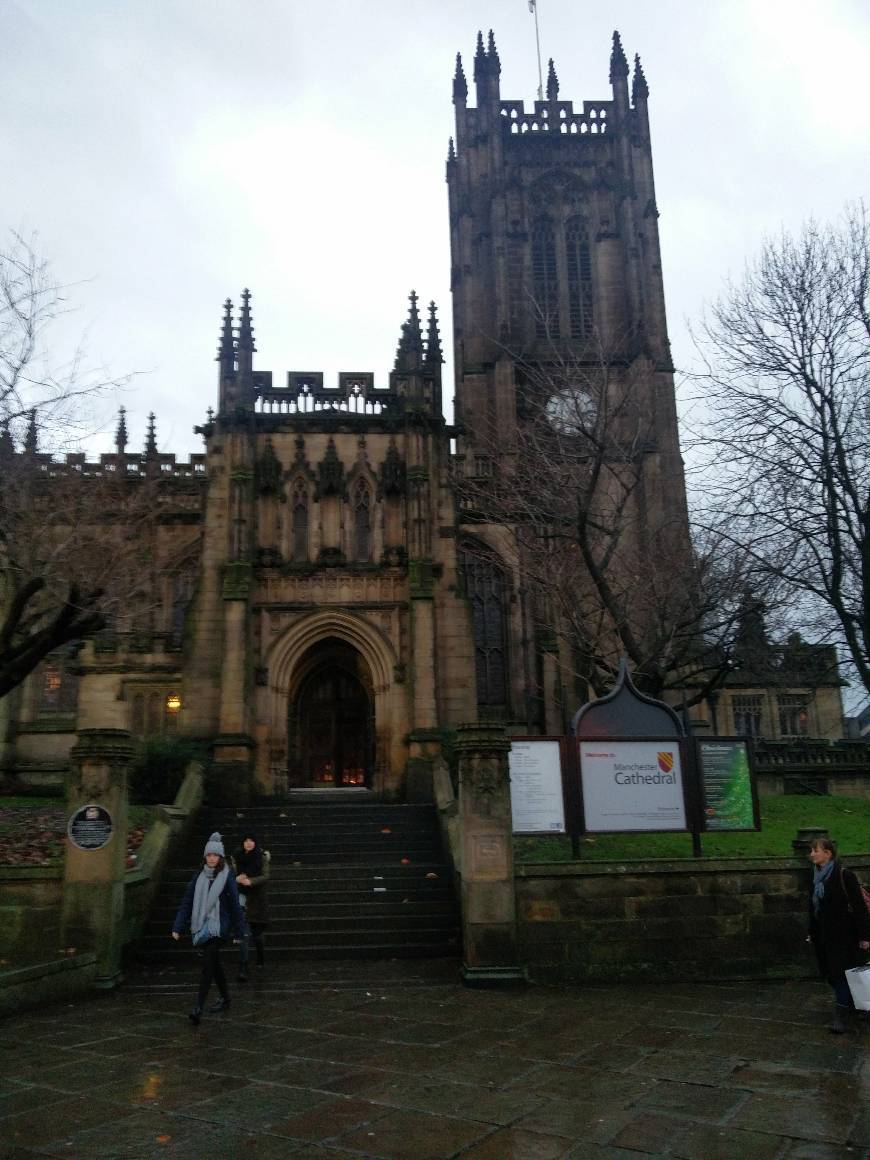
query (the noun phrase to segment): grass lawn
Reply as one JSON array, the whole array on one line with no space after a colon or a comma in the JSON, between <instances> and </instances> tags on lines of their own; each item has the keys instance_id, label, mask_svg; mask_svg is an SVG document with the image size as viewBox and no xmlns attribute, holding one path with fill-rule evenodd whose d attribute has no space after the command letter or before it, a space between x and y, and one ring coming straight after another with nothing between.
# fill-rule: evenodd
<instances>
[{"instance_id":1,"label":"grass lawn","mask_svg":"<svg viewBox=\"0 0 870 1160\"><path fill-rule=\"evenodd\" d=\"M791 843L800 827L825 827L844 855L870 852L870 799L830 796L779 795L760 797L762 829L758 832L710 833L701 835L703 856L711 858L793 856ZM651 834L603 834L581 837L581 859L586 860L634 860L692 858L691 834ZM572 861L570 840L562 835L515 838L515 856L518 862Z\"/></svg>"},{"instance_id":2,"label":"grass lawn","mask_svg":"<svg viewBox=\"0 0 870 1160\"><path fill-rule=\"evenodd\" d=\"M63 859L68 818L67 808L63 800L56 797L9 797L0 798L0 866L41 867L59 865ZM128 820L128 856L135 853L154 817L155 806L134 805L129 807Z\"/></svg>"}]
</instances>

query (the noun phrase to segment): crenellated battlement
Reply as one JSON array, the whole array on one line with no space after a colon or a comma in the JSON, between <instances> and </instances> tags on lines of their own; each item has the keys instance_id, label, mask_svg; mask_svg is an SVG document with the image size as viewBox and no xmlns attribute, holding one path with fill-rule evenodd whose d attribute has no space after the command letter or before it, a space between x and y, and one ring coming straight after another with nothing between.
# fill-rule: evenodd
<instances>
[{"instance_id":1,"label":"crenellated battlement","mask_svg":"<svg viewBox=\"0 0 870 1160\"><path fill-rule=\"evenodd\" d=\"M534 101L532 110L527 112L524 101L500 101L500 115L504 119L503 130L506 136L526 134L530 132L571 135L593 135L602 136L609 131L613 134L614 106L613 101L584 101L580 110L575 112L572 101Z\"/></svg>"},{"instance_id":2,"label":"crenellated battlement","mask_svg":"<svg viewBox=\"0 0 870 1160\"><path fill-rule=\"evenodd\" d=\"M23 463L26 457L33 463L39 475L54 479L75 476L86 478L149 478L186 479L205 478L206 458L204 454L193 454L188 461L177 461L175 454L103 454L97 459L88 459L84 453L69 453L62 459L56 459L46 452L29 457L26 452L17 452L13 458Z\"/></svg>"},{"instance_id":3,"label":"crenellated battlement","mask_svg":"<svg viewBox=\"0 0 870 1160\"><path fill-rule=\"evenodd\" d=\"M327 411L339 411L352 414L375 416L397 409L399 398L399 386L394 380L386 387L375 387L373 372L339 372L336 386L325 386L323 372L307 372L289 371L286 387L273 388L271 374L255 375L255 409L257 413L299 415Z\"/></svg>"}]
</instances>

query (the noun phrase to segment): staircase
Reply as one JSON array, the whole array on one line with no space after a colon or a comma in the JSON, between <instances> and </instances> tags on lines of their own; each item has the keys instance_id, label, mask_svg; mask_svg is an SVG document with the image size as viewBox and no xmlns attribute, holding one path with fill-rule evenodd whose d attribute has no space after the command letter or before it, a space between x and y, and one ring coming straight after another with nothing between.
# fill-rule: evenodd
<instances>
[{"instance_id":1,"label":"staircase","mask_svg":"<svg viewBox=\"0 0 870 1160\"><path fill-rule=\"evenodd\" d=\"M258 837L261 847L272 854L268 899L270 918L266 939L268 960L394 958L457 956L460 952L459 919L450 868L443 857L435 807L428 805L386 805L360 796L338 797L313 794L284 804L230 809L206 808L200 815L195 833L164 877L143 935L133 949L136 959L149 962L194 960L195 953L187 940L178 946L169 939L169 931L190 874L201 864L203 847L210 833L219 830L229 853L238 846L240 826L249 826Z\"/></svg>"}]
</instances>

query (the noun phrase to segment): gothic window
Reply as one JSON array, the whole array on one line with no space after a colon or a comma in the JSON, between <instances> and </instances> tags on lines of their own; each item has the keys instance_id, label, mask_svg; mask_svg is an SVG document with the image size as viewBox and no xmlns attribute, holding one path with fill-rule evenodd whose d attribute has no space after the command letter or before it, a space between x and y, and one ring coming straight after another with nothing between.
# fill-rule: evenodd
<instances>
[{"instance_id":1,"label":"gothic window","mask_svg":"<svg viewBox=\"0 0 870 1160\"><path fill-rule=\"evenodd\" d=\"M586 232L581 222L575 218L567 223L565 233L569 315L571 338L587 338L591 334L592 324L592 286L590 246Z\"/></svg>"},{"instance_id":2,"label":"gothic window","mask_svg":"<svg viewBox=\"0 0 870 1160\"><path fill-rule=\"evenodd\" d=\"M534 225L532 233L532 256L534 305L536 313L536 329L539 337L558 337L560 332L559 323L559 296L555 233L553 223L549 218L541 217Z\"/></svg>"},{"instance_id":3,"label":"gothic window","mask_svg":"<svg viewBox=\"0 0 870 1160\"><path fill-rule=\"evenodd\" d=\"M307 490L301 479L294 488L292 503L292 546L291 557L293 561L298 563L307 562L309 557L309 519Z\"/></svg>"},{"instance_id":4,"label":"gothic window","mask_svg":"<svg viewBox=\"0 0 870 1160\"><path fill-rule=\"evenodd\" d=\"M508 697L507 666L507 587L504 572L493 560L470 548L464 548L460 560L466 595L471 603L475 651L475 666L478 708L506 713Z\"/></svg>"},{"instance_id":5,"label":"gothic window","mask_svg":"<svg viewBox=\"0 0 870 1160\"><path fill-rule=\"evenodd\" d=\"M167 695L173 690L159 687L145 688L127 689L126 697L130 704L130 730L135 736L146 737L156 736L175 731L177 723L176 715L167 711Z\"/></svg>"},{"instance_id":6,"label":"gothic window","mask_svg":"<svg viewBox=\"0 0 870 1160\"><path fill-rule=\"evenodd\" d=\"M733 695L732 700L732 708L734 720L734 729L736 734L756 738L761 736L762 700L762 695Z\"/></svg>"},{"instance_id":7,"label":"gothic window","mask_svg":"<svg viewBox=\"0 0 870 1160\"><path fill-rule=\"evenodd\" d=\"M48 716L75 712L77 700L77 678L69 672L63 660L59 658L47 660L43 665L39 677L37 712L38 716Z\"/></svg>"},{"instance_id":8,"label":"gothic window","mask_svg":"<svg viewBox=\"0 0 870 1160\"><path fill-rule=\"evenodd\" d=\"M353 506L354 557L357 561L366 562L370 560L372 551L371 496L369 489L364 481L360 479L354 491Z\"/></svg>"},{"instance_id":9,"label":"gothic window","mask_svg":"<svg viewBox=\"0 0 870 1160\"><path fill-rule=\"evenodd\" d=\"M808 735L809 729L808 698L804 695L784 694L777 697L779 715L780 733L782 737L803 737Z\"/></svg>"},{"instance_id":10,"label":"gothic window","mask_svg":"<svg viewBox=\"0 0 870 1160\"><path fill-rule=\"evenodd\" d=\"M184 629L188 610L191 600L193 588L193 577L188 573L175 574L172 579L169 642L169 648L174 650L182 648Z\"/></svg>"}]
</instances>

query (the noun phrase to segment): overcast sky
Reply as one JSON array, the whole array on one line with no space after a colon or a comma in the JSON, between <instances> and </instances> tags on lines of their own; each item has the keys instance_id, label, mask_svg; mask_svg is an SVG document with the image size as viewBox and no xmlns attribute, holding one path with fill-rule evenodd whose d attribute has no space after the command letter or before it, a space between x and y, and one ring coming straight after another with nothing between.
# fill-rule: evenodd
<instances>
[{"instance_id":1,"label":"overcast sky","mask_svg":"<svg viewBox=\"0 0 870 1160\"><path fill-rule=\"evenodd\" d=\"M469 80L477 29L493 28L502 61L502 96L532 101L537 84L534 25L526 0L106 0L0 0L0 68L4 77L0 226L38 235L59 279L73 283L76 312L65 320L55 346L60 358L74 336L86 335L89 365L137 377L104 411L103 433L87 441L90 449L109 450L117 402L126 405L132 445L142 446L148 411L157 411L159 448L184 455L201 447L192 430L216 399L215 353L223 299L251 287L258 349L255 364L283 382L286 370L371 370L385 384L411 288L439 303L444 336L449 336L449 248L444 160L453 125L451 89L455 52L462 51ZM870 5L863 0L538 0L543 57L554 56L563 100L609 99L610 34L618 27L628 56L640 52L647 77L670 328L677 363L685 367L691 355L685 324L757 248L763 233L798 227L810 213L825 219L870 190L866 72L870 51Z\"/></svg>"}]
</instances>

